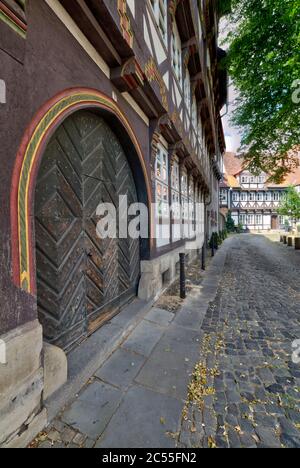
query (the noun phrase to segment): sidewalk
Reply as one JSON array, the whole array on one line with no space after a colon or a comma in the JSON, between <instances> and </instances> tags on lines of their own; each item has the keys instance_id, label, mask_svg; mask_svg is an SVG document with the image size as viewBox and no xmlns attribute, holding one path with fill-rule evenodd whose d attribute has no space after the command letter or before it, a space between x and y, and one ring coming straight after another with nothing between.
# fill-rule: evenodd
<instances>
[{"instance_id":1,"label":"sidewalk","mask_svg":"<svg viewBox=\"0 0 300 468\"><path fill-rule=\"evenodd\" d=\"M227 248L226 242L212 261L203 281L200 289L192 291L179 312L175 314L161 309L152 308L144 318L114 353L94 375L70 405L55 419L51 425L31 446L43 448L80 448L171 448L176 446L181 424L184 407L191 375L198 360L203 334L201 326L210 302L215 299L226 258Z\"/></svg>"}]
</instances>

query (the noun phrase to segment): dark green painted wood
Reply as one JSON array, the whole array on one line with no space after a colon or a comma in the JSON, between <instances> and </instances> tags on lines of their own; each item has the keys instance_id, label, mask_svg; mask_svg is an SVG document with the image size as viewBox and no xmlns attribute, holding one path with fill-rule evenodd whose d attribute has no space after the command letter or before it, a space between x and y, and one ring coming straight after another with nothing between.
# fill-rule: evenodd
<instances>
[{"instance_id":1,"label":"dark green painted wood","mask_svg":"<svg viewBox=\"0 0 300 468\"><path fill-rule=\"evenodd\" d=\"M36 190L35 215L37 255L37 274L39 318L44 328L45 339L67 351L120 311L121 307L135 296L140 273L140 244L138 240L124 239L99 239L96 232L98 219L96 213L99 203L113 203L118 213L119 196L128 195L128 204L137 202L137 194L131 170L123 150L115 135L102 118L84 110L67 119L57 131L46 149L39 172Z\"/></svg>"}]
</instances>

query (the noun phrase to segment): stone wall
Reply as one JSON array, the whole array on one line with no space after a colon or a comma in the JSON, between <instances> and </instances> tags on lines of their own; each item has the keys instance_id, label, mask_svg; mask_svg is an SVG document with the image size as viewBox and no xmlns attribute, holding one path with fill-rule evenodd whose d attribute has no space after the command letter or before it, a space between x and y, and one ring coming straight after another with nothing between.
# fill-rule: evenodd
<instances>
[{"instance_id":1,"label":"stone wall","mask_svg":"<svg viewBox=\"0 0 300 468\"><path fill-rule=\"evenodd\" d=\"M0 446L5 447L21 447L26 445L36 433L44 427L47 421L46 413L42 408L42 394L44 385L44 381L42 363L42 348L43 344L42 333L42 328L38 321L33 321L10 332L1 336L2 343L5 350L5 362L0 364Z\"/></svg>"}]
</instances>

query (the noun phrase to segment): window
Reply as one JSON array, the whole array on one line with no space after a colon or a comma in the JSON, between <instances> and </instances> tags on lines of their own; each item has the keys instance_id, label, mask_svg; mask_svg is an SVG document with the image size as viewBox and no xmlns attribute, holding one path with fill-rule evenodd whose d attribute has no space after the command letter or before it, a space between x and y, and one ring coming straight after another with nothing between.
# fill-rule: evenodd
<instances>
[{"instance_id":1,"label":"window","mask_svg":"<svg viewBox=\"0 0 300 468\"><path fill-rule=\"evenodd\" d=\"M181 182L181 192L183 197L187 199L188 193L188 187L187 174L186 170L184 170L182 175Z\"/></svg>"},{"instance_id":2,"label":"window","mask_svg":"<svg viewBox=\"0 0 300 468\"><path fill-rule=\"evenodd\" d=\"M247 215L247 225L253 225L254 223L254 216L252 215Z\"/></svg>"},{"instance_id":3,"label":"window","mask_svg":"<svg viewBox=\"0 0 300 468\"><path fill-rule=\"evenodd\" d=\"M232 196L232 200L235 202L239 201L239 194L237 192L233 192Z\"/></svg>"},{"instance_id":4,"label":"window","mask_svg":"<svg viewBox=\"0 0 300 468\"><path fill-rule=\"evenodd\" d=\"M262 225L262 215L256 215L256 225Z\"/></svg>"},{"instance_id":5,"label":"window","mask_svg":"<svg viewBox=\"0 0 300 468\"><path fill-rule=\"evenodd\" d=\"M191 83L190 74L187 68L186 70L186 74L184 82L184 96L186 107L188 111L189 115L191 111Z\"/></svg>"},{"instance_id":6,"label":"window","mask_svg":"<svg viewBox=\"0 0 300 468\"><path fill-rule=\"evenodd\" d=\"M173 243L181 239L181 217L180 194L180 176L179 163L177 157L173 164L171 174L172 201L172 207L173 229Z\"/></svg>"},{"instance_id":7,"label":"window","mask_svg":"<svg viewBox=\"0 0 300 468\"><path fill-rule=\"evenodd\" d=\"M186 170L183 170L181 180L181 185L182 207L182 219L184 231L184 237L188 239L189 231L189 209L188 188L188 178Z\"/></svg>"},{"instance_id":8,"label":"window","mask_svg":"<svg viewBox=\"0 0 300 468\"><path fill-rule=\"evenodd\" d=\"M150 0L158 27L160 31L165 44L167 45L168 38L167 33L167 0Z\"/></svg>"},{"instance_id":9,"label":"window","mask_svg":"<svg viewBox=\"0 0 300 468\"><path fill-rule=\"evenodd\" d=\"M249 196L249 200L251 201L255 201L255 193L250 193Z\"/></svg>"},{"instance_id":10,"label":"window","mask_svg":"<svg viewBox=\"0 0 300 468\"><path fill-rule=\"evenodd\" d=\"M181 87L182 85L182 46L181 41L176 23L174 20L173 24L172 37L172 61L173 69L178 80L180 84Z\"/></svg>"},{"instance_id":11,"label":"window","mask_svg":"<svg viewBox=\"0 0 300 468\"><path fill-rule=\"evenodd\" d=\"M180 187L179 169L179 165L178 160L177 158L174 163L172 168L171 179L172 190L174 190L179 193Z\"/></svg>"},{"instance_id":12,"label":"window","mask_svg":"<svg viewBox=\"0 0 300 468\"><path fill-rule=\"evenodd\" d=\"M157 213L160 218L164 218L168 217L169 213L169 205L168 182L168 156L166 150L161 146L159 146L157 155L156 164L156 193Z\"/></svg>"},{"instance_id":13,"label":"window","mask_svg":"<svg viewBox=\"0 0 300 468\"><path fill-rule=\"evenodd\" d=\"M241 193L241 201L245 202L246 200L247 202L247 194L245 193Z\"/></svg>"},{"instance_id":14,"label":"window","mask_svg":"<svg viewBox=\"0 0 300 468\"><path fill-rule=\"evenodd\" d=\"M220 200L222 205L227 204L227 191L225 190L221 190L220 195Z\"/></svg>"},{"instance_id":15,"label":"window","mask_svg":"<svg viewBox=\"0 0 300 468\"><path fill-rule=\"evenodd\" d=\"M170 219L169 196L169 175L168 152L166 148L162 145L159 145L156 160L156 178L155 182L156 186L156 230L157 246L160 247L167 245L170 241Z\"/></svg>"},{"instance_id":16,"label":"window","mask_svg":"<svg viewBox=\"0 0 300 468\"><path fill-rule=\"evenodd\" d=\"M280 201L280 196L279 192L274 192L273 195L273 200L277 202Z\"/></svg>"},{"instance_id":17,"label":"window","mask_svg":"<svg viewBox=\"0 0 300 468\"><path fill-rule=\"evenodd\" d=\"M264 199L264 194L262 193L258 193L257 196L257 200L259 201L263 201Z\"/></svg>"},{"instance_id":18,"label":"window","mask_svg":"<svg viewBox=\"0 0 300 468\"><path fill-rule=\"evenodd\" d=\"M194 182L193 178L191 178L189 186L189 237L192 238L195 234L195 220L196 222L195 215L195 193Z\"/></svg>"},{"instance_id":19,"label":"window","mask_svg":"<svg viewBox=\"0 0 300 468\"><path fill-rule=\"evenodd\" d=\"M246 215L244 214L240 214L239 218L239 222L243 225L246 225Z\"/></svg>"}]
</instances>

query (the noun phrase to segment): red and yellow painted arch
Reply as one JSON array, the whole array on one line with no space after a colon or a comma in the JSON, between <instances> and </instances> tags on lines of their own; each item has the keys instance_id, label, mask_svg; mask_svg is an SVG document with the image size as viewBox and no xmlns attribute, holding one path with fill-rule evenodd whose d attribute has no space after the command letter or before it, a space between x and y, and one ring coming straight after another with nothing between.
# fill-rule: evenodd
<instances>
[{"instance_id":1,"label":"red and yellow painted arch","mask_svg":"<svg viewBox=\"0 0 300 468\"><path fill-rule=\"evenodd\" d=\"M12 181L11 202L12 244L13 280L18 287L31 294L36 295L35 251L33 231L34 227L34 202L35 184L40 162L45 148L50 138L61 123L70 115L79 109L96 108L109 111L117 117L126 130L137 152L144 176L149 207L151 203L151 188L144 159L140 145L129 122L115 101L103 94L93 89L78 88L67 90L57 95L46 103L36 115L25 133L18 152ZM152 232L152 225L149 230Z\"/></svg>"}]
</instances>

